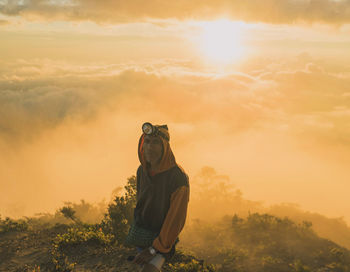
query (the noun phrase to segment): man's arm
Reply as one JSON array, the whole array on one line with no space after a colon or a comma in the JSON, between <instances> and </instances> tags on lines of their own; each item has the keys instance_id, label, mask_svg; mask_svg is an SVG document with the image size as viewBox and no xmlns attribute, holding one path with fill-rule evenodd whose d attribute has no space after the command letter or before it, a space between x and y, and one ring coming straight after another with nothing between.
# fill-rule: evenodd
<instances>
[{"instance_id":1,"label":"man's arm","mask_svg":"<svg viewBox=\"0 0 350 272\"><path fill-rule=\"evenodd\" d=\"M170 251L177 238L184 226L186 218L189 198L189 186L180 186L176 191L172 193L170 201L170 206L159 235L153 242L152 246L157 250L162 253L166 253Z\"/></svg>"}]
</instances>

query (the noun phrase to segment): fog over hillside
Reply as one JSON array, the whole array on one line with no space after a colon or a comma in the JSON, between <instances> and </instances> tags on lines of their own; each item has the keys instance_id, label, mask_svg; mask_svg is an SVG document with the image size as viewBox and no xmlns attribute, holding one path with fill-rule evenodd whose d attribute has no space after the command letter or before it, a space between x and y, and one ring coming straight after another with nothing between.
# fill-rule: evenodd
<instances>
[{"instance_id":1,"label":"fog over hillside","mask_svg":"<svg viewBox=\"0 0 350 272\"><path fill-rule=\"evenodd\" d=\"M77 201L81 199L98 202L104 198L108 200L113 189L122 185L125 178L135 173L139 163L137 157L137 144L143 122L148 121L159 124L168 124L171 136L171 144L178 162L188 173L192 180L205 164L228 176L230 182L242 191L247 199L263 202L268 205L285 202L300 204L303 209L334 217L343 217L348 223L350 219L348 197L350 173L347 166L350 156L349 142L350 128L345 124L349 122L350 88L350 67L339 63L327 63L319 59L303 54L285 61L259 58L246 62L240 66L240 71L215 75L206 70L199 71L195 63L177 62L170 59L149 64L139 63L120 65L81 65L47 60L19 61L14 63L2 62L0 78L0 204L1 214L19 216L54 210L65 201ZM194 188L191 196L197 196Z\"/></svg>"}]
</instances>

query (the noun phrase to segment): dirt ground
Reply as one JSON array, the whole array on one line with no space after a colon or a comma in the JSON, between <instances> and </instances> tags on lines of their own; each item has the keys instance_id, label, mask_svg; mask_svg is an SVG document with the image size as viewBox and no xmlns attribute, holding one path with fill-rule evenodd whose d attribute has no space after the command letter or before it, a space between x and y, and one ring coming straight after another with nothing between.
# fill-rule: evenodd
<instances>
[{"instance_id":1,"label":"dirt ground","mask_svg":"<svg viewBox=\"0 0 350 272\"><path fill-rule=\"evenodd\" d=\"M128 256L135 256L137 250L116 244L107 246L95 245L79 245L67 248L62 251L57 255L54 251L52 244L54 237L67 231L68 226L62 225L45 229L0 233L0 272L24 272L59 271L90 272L103 271L110 272L137 271L139 267L127 260ZM172 263L182 262L183 263L190 262L196 258L179 252L172 258ZM167 272L172 270L166 265L162 271Z\"/></svg>"},{"instance_id":2,"label":"dirt ground","mask_svg":"<svg viewBox=\"0 0 350 272\"><path fill-rule=\"evenodd\" d=\"M9 232L0 234L0 271L8 272L47 271L64 271L64 269L57 270L52 260L52 242L57 234L65 232L67 228L63 226L55 228L34 231L14 232ZM137 266L127 261L128 255L135 255L134 250L121 246L116 245L108 247L82 246L77 246L66 250L61 263L74 264L71 271L136 271Z\"/></svg>"}]
</instances>

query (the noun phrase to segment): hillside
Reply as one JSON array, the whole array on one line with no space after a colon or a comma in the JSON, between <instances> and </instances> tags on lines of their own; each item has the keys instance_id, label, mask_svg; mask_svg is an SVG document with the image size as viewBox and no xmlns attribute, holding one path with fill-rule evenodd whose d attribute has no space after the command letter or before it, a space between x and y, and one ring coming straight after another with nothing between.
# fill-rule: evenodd
<instances>
[{"instance_id":1,"label":"hillside","mask_svg":"<svg viewBox=\"0 0 350 272\"><path fill-rule=\"evenodd\" d=\"M328 239L320 237L315 231L311 222L306 220L300 222L285 216L279 216L262 212L254 212L244 216L235 214L223 216L220 220L208 220L194 219L188 223L181 235L177 253L169 263L164 267L163 271L194 272L198 271L237 272L350 272L350 250ZM128 179L124 195L115 197L113 202L109 204L104 215L99 212L90 204L83 201L79 204L68 203L54 214L44 214L34 217L16 220L0 217L0 271L28 271L32 272L43 271L136 271L137 267L126 259L130 256L134 256L137 252L123 243L133 218L133 208L135 204L135 176ZM87 220L87 214L96 215L95 220Z\"/></svg>"},{"instance_id":2,"label":"hillside","mask_svg":"<svg viewBox=\"0 0 350 272\"><path fill-rule=\"evenodd\" d=\"M183 237L184 241L181 248L168 265L164 267L164 271L220 271L255 272L259 271L274 272L293 271L346 272L350 271L350 251L326 239L318 237L311 229L311 225L306 222L301 226L286 218L282 219L268 214L253 214L244 219L234 215L230 221L226 217L220 224L206 225L199 222L191 227L196 229L197 234L189 239L190 230ZM18 221L7 219L1 221L0 236L0 271L135 271L136 266L127 260L128 256L135 256L135 250L126 246L110 233L105 233L100 225L75 224L36 225L32 222ZM197 257L182 251L185 247L187 252L192 251ZM210 266L205 264L197 258L204 259Z\"/></svg>"},{"instance_id":3,"label":"hillside","mask_svg":"<svg viewBox=\"0 0 350 272\"><path fill-rule=\"evenodd\" d=\"M63 235L69 232L77 227L62 224L58 224L50 228L18 230L13 229L0 234L0 271L8 272L69 271L136 271L137 266L126 260L128 256L132 256L136 254L135 250L122 245L117 242L104 243L102 232L90 232L91 237L84 228L79 230L83 233L75 242L72 236L68 237ZM206 271L200 263L200 261L191 256L178 252L174 257L170 265L165 266L164 271L183 271L176 268L178 267L192 267L198 271ZM66 240L59 239L58 243L58 237L65 237ZM101 235L100 237L93 235L97 233ZM85 241L83 235L87 235Z\"/></svg>"}]
</instances>

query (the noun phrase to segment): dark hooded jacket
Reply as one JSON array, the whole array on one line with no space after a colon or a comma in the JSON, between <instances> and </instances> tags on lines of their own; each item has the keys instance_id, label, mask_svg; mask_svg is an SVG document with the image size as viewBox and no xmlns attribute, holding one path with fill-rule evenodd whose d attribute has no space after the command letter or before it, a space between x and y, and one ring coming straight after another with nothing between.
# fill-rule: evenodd
<instances>
[{"instance_id":1,"label":"dark hooded jacket","mask_svg":"<svg viewBox=\"0 0 350 272\"><path fill-rule=\"evenodd\" d=\"M137 171L137 203L134 212L135 223L139 226L152 231L159 233L158 237L154 240L152 246L161 253L168 253L173 247L175 242L185 223L189 198L189 186L188 177L181 167L177 165L168 141L158 135L162 141L163 147L163 153L158 168L151 174L149 170L143 154L143 147L144 135L142 135L139 141L138 153L141 164ZM163 133L169 133L164 129Z\"/></svg>"}]
</instances>

